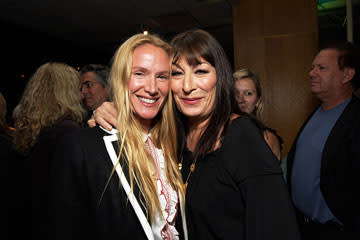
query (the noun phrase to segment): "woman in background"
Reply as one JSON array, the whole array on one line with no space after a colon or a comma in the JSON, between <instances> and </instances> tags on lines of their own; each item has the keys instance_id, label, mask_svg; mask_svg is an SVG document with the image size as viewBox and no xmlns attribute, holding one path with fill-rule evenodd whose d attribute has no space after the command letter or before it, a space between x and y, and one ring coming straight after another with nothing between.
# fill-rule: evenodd
<instances>
[{"instance_id":1,"label":"woman in background","mask_svg":"<svg viewBox=\"0 0 360 240\"><path fill-rule=\"evenodd\" d=\"M262 130L265 140L277 158L281 161L281 153L283 140L276 132L275 130L267 127L262 124L263 100L262 92L262 88L260 80L251 70L245 68L236 71L233 75L235 83L235 97L240 111L247 113L256 118L259 122L260 127Z\"/></svg>"},{"instance_id":2,"label":"woman in background","mask_svg":"<svg viewBox=\"0 0 360 240\"><path fill-rule=\"evenodd\" d=\"M28 82L20 101L21 107L15 122L14 148L25 157L24 165L19 164L27 174L23 176L23 184L30 184L29 191L25 196L29 196L31 205L29 207L31 218L29 223L31 226L32 236L37 239L47 239L47 224L48 186L50 171L50 166L54 156L57 138L80 129L80 124L83 120L85 112L81 105L78 95L80 83L80 77L78 72L72 67L63 63L49 62L39 67ZM20 189L27 189L23 187Z\"/></svg>"}]
</instances>

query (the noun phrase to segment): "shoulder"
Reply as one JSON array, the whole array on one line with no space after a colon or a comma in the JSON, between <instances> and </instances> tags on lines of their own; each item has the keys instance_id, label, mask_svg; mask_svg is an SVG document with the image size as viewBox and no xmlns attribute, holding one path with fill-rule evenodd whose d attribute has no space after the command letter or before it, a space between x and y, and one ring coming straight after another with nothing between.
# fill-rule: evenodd
<instances>
[{"instance_id":1,"label":"shoulder","mask_svg":"<svg viewBox=\"0 0 360 240\"><path fill-rule=\"evenodd\" d=\"M232 115L231 119L230 117L230 122L226 135L231 134L229 135L238 134L248 134L252 135L253 134L258 135L262 135L261 132L262 132L260 127L255 120L250 117L251 116L239 115Z\"/></svg>"},{"instance_id":2,"label":"shoulder","mask_svg":"<svg viewBox=\"0 0 360 240\"><path fill-rule=\"evenodd\" d=\"M107 150L104 141L103 137L109 134L98 127L90 128L80 129L79 131L63 135L62 137L58 139L56 146L55 156L56 160L55 164L57 164L59 169L61 167L72 166L76 166L77 169L82 169L83 166L97 166L98 164L102 164L104 158L108 156Z\"/></svg>"},{"instance_id":3,"label":"shoulder","mask_svg":"<svg viewBox=\"0 0 360 240\"><path fill-rule=\"evenodd\" d=\"M238 117L232 121L226 132L221 152L222 159L222 163L227 170L237 181L241 181L248 177L260 175L272 174L277 173L281 174L281 170L277 159L265 141L261 130L251 118L247 117Z\"/></svg>"},{"instance_id":4,"label":"shoulder","mask_svg":"<svg viewBox=\"0 0 360 240\"><path fill-rule=\"evenodd\" d=\"M97 126L93 128L86 127L73 132L70 132L62 137L62 141L64 142L69 141L76 141L83 144L80 145L92 145L92 143L96 144L97 142L102 141L104 136L111 135Z\"/></svg>"},{"instance_id":5,"label":"shoulder","mask_svg":"<svg viewBox=\"0 0 360 240\"><path fill-rule=\"evenodd\" d=\"M358 111L355 111L359 114L357 115L360 115L360 99L356 96L354 95L352 98L352 99L349 105L347 106L350 108L356 109Z\"/></svg>"},{"instance_id":6,"label":"shoulder","mask_svg":"<svg viewBox=\"0 0 360 240\"><path fill-rule=\"evenodd\" d=\"M279 135L276 134L276 132L271 131L267 129L264 132L264 138L267 144L268 144L272 151L279 160L281 159L281 148L282 141Z\"/></svg>"},{"instance_id":7,"label":"shoulder","mask_svg":"<svg viewBox=\"0 0 360 240\"><path fill-rule=\"evenodd\" d=\"M351 125L356 126L360 125L360 99L354 95L351 100L345 108L343 112L338 120L341 124L347 125Z\"/></svg>"}]
</instances>

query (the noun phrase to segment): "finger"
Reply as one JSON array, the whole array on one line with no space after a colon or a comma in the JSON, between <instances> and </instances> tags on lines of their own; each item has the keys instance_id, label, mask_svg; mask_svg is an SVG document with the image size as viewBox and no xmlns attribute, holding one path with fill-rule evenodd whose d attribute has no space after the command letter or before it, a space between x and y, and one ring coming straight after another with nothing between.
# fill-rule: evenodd
<instances>
[{"instance_id":1,"label":"finger","mask_svg":"<svg viewBox=\"0 0 360 240\"><path fill-rule=\"evenodd\" d=\"M92 128L96 126L96 123L94 119L92 118L88 120L87 123L90 128Z\"/></svg>"},{"instance_id":2,"label":"finger","mask_svg":"<svg viewBox=\"0 0 360 240\"><path fill-rule=\"evenodd\" d=\"M112 125L103 119L104 118L98 117L95 115L94 117L94 121L107 130L110 131L112 130Z\"/></svg>"}]
</instances>

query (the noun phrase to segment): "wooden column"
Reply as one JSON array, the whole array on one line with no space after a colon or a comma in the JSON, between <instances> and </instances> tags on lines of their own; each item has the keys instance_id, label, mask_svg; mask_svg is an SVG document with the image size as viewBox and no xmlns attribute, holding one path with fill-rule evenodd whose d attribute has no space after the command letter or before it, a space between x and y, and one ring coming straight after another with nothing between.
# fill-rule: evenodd
<instances>
[{"instance_id":1,"label":"wooden column","mask_svg":"<svg viewBox=\"0 0 360 240\"><path fill-rule=\"evenodd\" d=\"M314 108L317 103L311 94L308 74L313 58L317 52L318 42L317 2L313 0L309 1L297 0L293 1L283 0L241 0L233 9L234 62L235 70L246 67L251 69L258 74L261 79L263 87L264 109L263 117L266 125L277 130L284 140L283 156L286 156L299 129L306 118Z\"/></svg>"}]
</instances>

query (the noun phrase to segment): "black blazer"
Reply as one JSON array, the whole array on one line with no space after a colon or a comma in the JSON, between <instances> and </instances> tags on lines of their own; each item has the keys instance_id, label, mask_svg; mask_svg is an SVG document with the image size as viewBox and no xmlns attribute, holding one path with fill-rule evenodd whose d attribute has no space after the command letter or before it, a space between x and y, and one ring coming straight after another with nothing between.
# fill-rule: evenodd
<instances>
[{"instance_id":1,"label":"black blazer","mask_svg":"<svg viewBox=\"0 0 360 240\"><path fill-rule=\"evenodd\" d=\"M320 189L328 206L335 216L344 224L347 231L356 232L360 235L360 208L359 185L359 179L357 176L360 171L360 99L354 95L351 100L344 110L332 129L323 149L321 164L320 183ZM298 134L288 155L287 164L287 177L289 188L291 194L291 179L292 169L296 148L296 143L301 132L314 113L314 111L305 122Z\"/></svg>"},{"instance_id":2,"label":"black blazer","mask_svg":"<svg viewBox=\"0 0 360 240\"><path fill-rule=\"evenodd\" d=\"M113 161L117 162L117 142L116 134L109 134L98 127L80 130L77 134L69 135L58 144L52 176L50 219L50 239L97 239L101 240L124 239L148 239L144 229L150 230L151 236L151 227L146 217L142 225L139 216L135 211L146 216L146 212L141 206L139 189L134 185L134 198L139 208L134 207L124 190L124 184L118 179L121 174L129 182L127 174L128 170L124 161L120 161L121 166L116 170L123 170L124 175L114 170ZM177 221L177 229L181 237L185 236L182 227L182 218L179 210Z\"/></svg>"}]
</instances>

